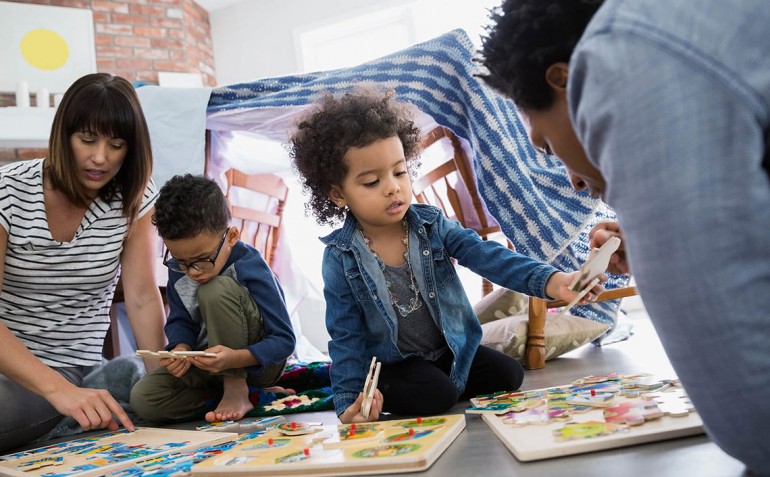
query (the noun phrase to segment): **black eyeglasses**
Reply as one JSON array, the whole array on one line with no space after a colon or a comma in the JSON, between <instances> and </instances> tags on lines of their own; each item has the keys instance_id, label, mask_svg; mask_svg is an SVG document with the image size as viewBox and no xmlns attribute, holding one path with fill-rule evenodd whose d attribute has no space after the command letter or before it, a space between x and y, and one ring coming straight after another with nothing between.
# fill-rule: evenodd
<instances>
[{"instance_id":1,"label":"black eyeglasses","mask_svg":"<svg viewBox=\"0 0 770 477\"><path fill-rule=\"evenodd\" d=\"M208 259L198 260L191 262L179 262L174 258L169 256L168 248L164 255L163 264L171 270L183 273L186 273L190 268L202 272L213 270L216 261L226 239L229 229L229 227L225 232L213 257Z\"/></svg>"}]
</instances>

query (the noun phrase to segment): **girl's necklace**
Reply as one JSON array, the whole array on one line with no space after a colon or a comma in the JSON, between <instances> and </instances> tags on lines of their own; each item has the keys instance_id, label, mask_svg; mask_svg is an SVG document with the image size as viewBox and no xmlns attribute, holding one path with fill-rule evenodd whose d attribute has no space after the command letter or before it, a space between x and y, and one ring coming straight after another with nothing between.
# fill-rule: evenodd
<instances>
[{"instance_id":1,"label":"girl's necklace","mask_svg":"<svg viewBox=\"0 0 770 477\"><path fill-rule=\"evenodd\" d=\"M394 307L403 318L421 307L422 303L419 298L419 292L409 258L409 227L406 218L403 218L402 223L405 234L401 242L407 247L404 256L407 266L407 274L410 280L409 287L415 295L409 299L409 305L399 304L396 296L391 290L391 281L387 278L390 274L384 263L376 252L371 247L372 240L364 234L359 223L358 229L371 253L376 258L385 277L386 284L392 303Z\"/></svg>"}]
</instances>

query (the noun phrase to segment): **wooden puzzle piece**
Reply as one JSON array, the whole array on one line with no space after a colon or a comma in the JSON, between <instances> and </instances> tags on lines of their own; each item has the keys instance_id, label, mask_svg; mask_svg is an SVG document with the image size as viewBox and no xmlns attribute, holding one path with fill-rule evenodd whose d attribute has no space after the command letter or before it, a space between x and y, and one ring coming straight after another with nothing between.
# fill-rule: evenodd
<instances>
[{"instance_id":1,"label":"wooden puzzle piece","mask_svg":"<svg viewBox=\"0 0 770 477\"><path fill-rule=\"evenodd\" d=\"M588 385L593 384L600 383L608 381L617 381L622 380L623 376L617 373L610 373L602 375L594 375L588 376L575 380L571 384L574 386Z\"/></svg>"},{"instance_id":2,"label":"wooden puzzle piece","mask_svg":"<svg viewBox=\"0 0 770 477\"><path fill-rule=\"evenodd\" d=\"M378 383L378 379L381 367L381 363L376 362L376 357L373 357L370 366L365 382L363 392L363 400L361 408L361 413L364 419L368 419L370 414L371 406Z\"/></svg>"},{"instance_id":3,"label":"wooden puzzle piece","mask_svg":"<svg viewBox=\"0 0 770 477\"><path fill-rule=\"evenodd\" d=\"M292 436L296 436L310 434L317 432L319 429L310 425L311 424L300 422L293 421L281 423L277 427L278 431L282 434Z\"/></svg>"},{"instance_id":4,"label":"wooden puzzle piece","mask_svg":"<svg viewBox=\"0 0 770 477\"><path fill-rule=\"evenodd\" d=\"M537 407L542 405L545 401L542 397L526 397L522 394L521 397L517 399L513 399L496 401L492 401L487 404L484 404L466 409L466 413L471 414L491 413L500 415L509 412L520 412Z\"/></svg>"},{"instance_id":5,"label":"wooden puzzle piece","mask_svg":"<svg viewBox=\"0 0 770 477\"><path fill-rule=\"evenodd\" d=\"M555 419L562 418L566 418L570 415L566 409L554 408L541 409L537 408L535 409L528 409L521 412L512 412L507 414L502 417L504 423L516 426L525 426L530 424L541 425L547 424Z\"/></svg>"},{"instance_id":6,"label":"wooden puzzle piece","mask_svg":"<svg viewBox=\"0 0 770 477\"><path fill-rule=\"evenodd\" d=\"M515 405L508 403L492 403L482 406L478 406L470 407L464 411L468 414L477 414L490 413L500 415L509 412L513 411Z\"/></svg>"},{"instance_id":7,"label":"wooden puzzle piece","mask_svg":"<svg viewBox=\"0 0 770 477\"><path fill-rule=\"evenodd\" d=\"M216 353L201 351L171 351L161 350L157 351L145 350L137 350L135 355L144 358L148 357L157 358L182 359L188 357L194 356L217 357Z\"/></svg>"},{"instance_id":8,"label":"wooden puzzle piece","mask_svg":"<svg viewBox=\"0 0 770 477\"><path fill-rule=\"evenodd\" d=\"M64 458L59 456L60 457L50 457L28 461L17 465L17 468L26 472L39 469L45 467L53 466L62 465Z\"/></svg>"},{"instance_id":9,"label":"wooden puzzle piece","mask_svg":"<svg viewBox=\"0 0 770 477\"><path fill-rule=\"evenodd\" d=\"M663 412L661 412L656 403L648 401L637 401L633 402L624 402L618 405L603 410L605 422L619 424L626 424L631 426L640 425L647 421L657 419L663 416Z\"/></svg>"},{"instance_id":10,"label":"wooden puzzle piece","mask_svg":"<svg viewBox=\"0 0 770 477\"><path fill-rule=\"evenodd\" d=\"M238 432L239 428L239 423L235 421L217 421L215 422L211 422L204 425L198 426L196 428L197 431L210 432Z\"/></svg>"},{"instance_id":11,"label":"wooden puzzle piece","mask_svg":"<svg viewBox=\"0 0 770 477\"><path fill-rule=\"evenodd\" d=\"M405 421L401 421L394 424L395 427L414 428L426 428L443 426L447 421L447 419L442 417L435 417L423 418L419 417L414 419Z\"/></svg>"},{"instance_id":12,"label":"wooden puzzle piece","mask_svg":"<svg viewBox=\"0 0 770 477\"><path fill-rule=\"evenodd\" d=\"M690 412L695 410L683 389L678 389L673 391L660 393L660 396L652 398L662 412L671 417L686 417Z\"/></svg>"},{"instance_id":13,"label":"wooden puzzle piece","mask_svg":"<svg viewBox=\"0 0 770 477\"><path fill-rule=\"evenodd\" d=\"M579 385L570 386L568 390L570 394L590 393L591 391L612 393L616 393L622 390L621 384L619 380L608 381L593 383L586 383Z\"/></svg>"},{"instance_id":14,"label":"wooden puzzle piece","mask_svg":"<svg viewBox=\"0 0 770 477\"><path fill-rule=\"evenodd\" d=\"M383 432L381 428L375 424L371 425L354 423L346 426L340 426L337 432L327 439L322 442L322 446L326 449L330 449L339 448L349 444L356 444L381 439Z\"/></svg>"},{"instance_id":15,"label":"wooden puzzle piece","mask_svg":"<svg viewBox=\"0 0 770 477\"><path fill-rule=\"evenodd\" d=\"M602 408L611 406L615 397L615 393L597 392L590 392L588 393L583 393L575 394L566 398L566 400L569 404L576 405L582 405Z\"/></svg>"},{"instance_id":16,"label":"wooden puzzle piece","mask_svg":"<svg viewBox=\"0 0 770 477\"><path fill-rule=\"evenodd\" d=\"M562 428L557 429L553 431L554 438L558 442L570 441L574 440L587 439L610 435L629 430L628 426L618 424L608 423L597 421L589 421L587 422L573 422L565 424Z\"/></svg>"},{"instance_id":17,"label":"wooden puzzle piece","mask_svg":"<svg viewBox=\"0 0 770 477\"><path fill-rule=\"evenodd\" d=\"M434 432L433 428L415 430L414 428L410 428L407 432L391 435L382 441L386 443L400 442L414 440L429 436L430 434Z\"/></svg>"},{"instance_id":18,"label":"wooden puzzle piece","mask_svg":"<svg viewBox=\"0 0 770 477\"><path fill-rule=\"evenodd\" d=\"M253 420L239 421L239 432L254 432L272 429L285 421L285 416L271 416L269 417L265 417Z\"/></svg>"},{"instance_id":19,"label":"wooden puzzle piece","mask_svg":"<svg viewBox=\"0 0 770 477\"><path fill-rule=\"evenodd\" d=\"M610 263L611 256L619 247L622 241L617 237L610 237L600 248L591 250L588 260L584 263L580 270L580 274L576 276L570 286L571 290L577 292L593 287L593 285L589 286L594 279L606 271Z\"/></svg>"}]
</instances>

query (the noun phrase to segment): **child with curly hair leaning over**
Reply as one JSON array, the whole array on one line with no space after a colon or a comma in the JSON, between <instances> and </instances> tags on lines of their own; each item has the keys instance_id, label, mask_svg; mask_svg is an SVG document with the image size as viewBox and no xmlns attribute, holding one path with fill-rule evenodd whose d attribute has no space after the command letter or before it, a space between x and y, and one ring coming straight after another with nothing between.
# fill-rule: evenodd
<instances>
[{"instance_id":1,"label":"child with curly hair leaning over","mask_svg":"<svg viewBox=\"0 0 770 477\"><path fill-rule=\"evenodd\" d=\"M310 196L308 207L321 225L344 220L343 226L320 240L326 245L322 268L326 306L326 323L330 336L331 375L336 412L343 423L364 421L361 390L373 355L382 363L378 386L368 420L377 420L382 411L408 415L432 415L448 411L459 399L496 391L518 389L523 381L523 369L515 359L480 344L482 330L452 264L453 260L503 287L536 296L570 301L576 294L568 289L574 275L519 254L495 242L482 240L476 232L444 217L438 207L413 203L409 163L418 156L420 133L406 104L396 101L390 92L384 93L368 87L337 97L326 95L300 122L291 140L293 164ZM603 288L599 284L584 301L588 301Z\"/></svg>"}]
</instances>

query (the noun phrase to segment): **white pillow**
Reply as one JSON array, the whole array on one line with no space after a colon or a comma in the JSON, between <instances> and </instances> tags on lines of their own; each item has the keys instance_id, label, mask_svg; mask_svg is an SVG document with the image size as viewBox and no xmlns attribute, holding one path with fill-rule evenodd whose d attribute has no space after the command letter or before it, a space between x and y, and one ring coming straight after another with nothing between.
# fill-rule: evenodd
<instances>
[{"instance_id":1,"label":"white pillow","mask_svg":"<svg viewBox=\"0 0 770 477\"><path fill-rule=\"evenodd\" d=\"M588 343L607 332L611 325L597 322L585 318L569 315L565 315L557 318L557 313L547 313L544 332L545 336L545 359L549 360L575 349ZM482 324L483 334L481 344L500 351L517 359L523 358L527 339L528 315L515 315Z\"/></svg>"}]
</instances>

